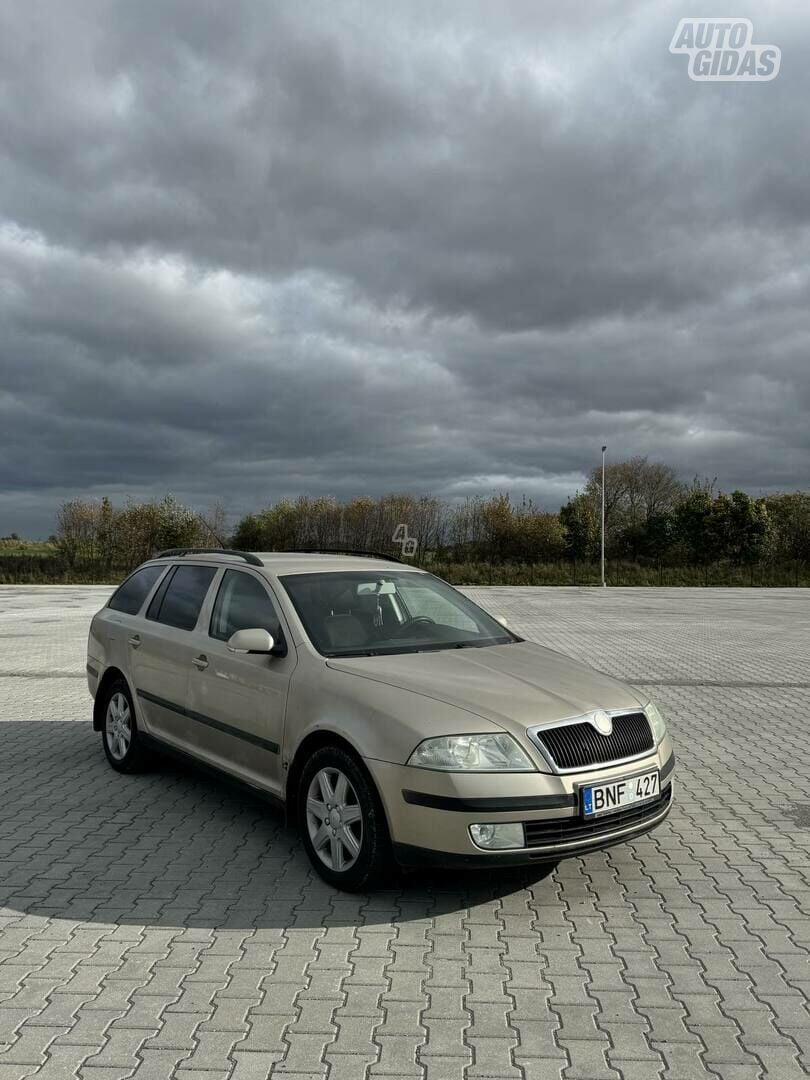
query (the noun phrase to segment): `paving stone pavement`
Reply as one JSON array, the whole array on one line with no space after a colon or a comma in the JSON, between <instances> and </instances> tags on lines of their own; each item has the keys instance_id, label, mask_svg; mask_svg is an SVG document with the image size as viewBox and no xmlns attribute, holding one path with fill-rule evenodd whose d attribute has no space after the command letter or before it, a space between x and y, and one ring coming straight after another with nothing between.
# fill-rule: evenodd
<instances>
[{"instance_id":1,"label":"paving stone pavement","mask_svg":"<svg viewBox=\"0 0 810 1080\"><path fill-rule=\"evenodd\" d=\"M544 879L536 871L493 875L414 874L371 896L334 893L312 874L296 836L275 812L249 794L168 762L146 776L120 776L108 768L91 727L82 667L88 618L110 591L102 588L2 587L0 591L0 934L0 1080L125 1080L240 1080L389 1077L435 1080L687 1080L699 1078L792 1080L810 1075L810 727L810 593L788 590L470 589L469 593L525 635L641 685L663 706L673 730L678 758L675 808L663 826L641 841L563 863Z\"/></svg>"}]
</instances>

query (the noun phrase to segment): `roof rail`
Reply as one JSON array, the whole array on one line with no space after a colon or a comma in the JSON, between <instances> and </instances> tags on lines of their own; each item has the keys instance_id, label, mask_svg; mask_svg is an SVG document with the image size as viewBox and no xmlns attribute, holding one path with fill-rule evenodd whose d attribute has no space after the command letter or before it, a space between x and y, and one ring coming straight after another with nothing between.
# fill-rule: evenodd
<instances>
[{"instance_id":1,"label":"roof rail","mask_svg":"<svg viewBox=\"0 0 810 1080\"><path fill-rule=\"evenodd\" d=\"M157 554L154 558L175 557L180 557L188 555L209 554L218 554L236 556L253 566L263 566L262 561L254 554L235 549L225 548L210 548L196 547L184 548L180 547L163 550Z\"/></svg>"},{"instance_id":2,"label":"roof rail","mask_svg":"<svg viewBox=\"0 0 810 1080\"><path fill-rule=\"evenodd\" d=\"M394 555L371 550L339 548L295 548L288 553L340 555L366 557L373 558L402 564L403 560ZM285 554L289 552L276 552L279 554Z\"/></svg>"}]
</instances>

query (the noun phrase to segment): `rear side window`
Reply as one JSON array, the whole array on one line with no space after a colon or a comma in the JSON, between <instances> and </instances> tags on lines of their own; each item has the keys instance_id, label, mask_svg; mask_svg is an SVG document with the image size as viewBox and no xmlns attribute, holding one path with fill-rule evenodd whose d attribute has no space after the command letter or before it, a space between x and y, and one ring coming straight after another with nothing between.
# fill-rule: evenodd
<instances>
[{"instance_id":1,"label":"rear side window","mask_svg":"<svg viewBox=\"0 0 810 1080\"><path fill-rule=\"evenodd\" d=\"M217 567L209 567L193 565L185 565L176 567L157 608L154 602L150 606L147 617L163 624L186 630L194 629L209 587L217 571Z\"/></svg>"},{"instance_id":2,"label":"rear side window","mask_svg":"<svg viewBox=\"0 0 810 1080\"><path fill-rule=\"evenodd\" d=\"M279 621L270 597L260 582L250 574L228 569L223 576L212 615L210 627L210 636L226 642L238 630L258 628L266 629L277 642L281 639Z\"/></svg>"},{"instance_id":3,"label":"rear side window","mask_svg":"<svg viewBox=\"0 0 810 1080\"><path fill-rule=\"evenodd\" d=\"M139 611L152 587L165 568L160 565L143 567L134 573L116 590L107 607L117 611L133 615Z\"/></svg>"}]
</instances>

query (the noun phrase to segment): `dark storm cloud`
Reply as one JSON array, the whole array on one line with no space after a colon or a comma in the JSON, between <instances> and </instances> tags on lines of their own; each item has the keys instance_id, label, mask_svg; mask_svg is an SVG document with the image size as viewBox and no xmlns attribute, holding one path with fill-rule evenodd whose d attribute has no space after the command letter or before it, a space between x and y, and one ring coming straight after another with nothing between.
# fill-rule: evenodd
<instances>
[{"instance_id":1,"label":"dark storm cloud","mask_svg":"<svg viewBox=\"0 0 810 1080\"><path fill-rule=\"evenodd\" d=\"M666 52L680 8L607 1L571 11L537 3L282 4L143 1L132 3L0 5L0 529L47 531L55 503L75 493L157 495L168 488L200 505L222 497L234 512L284 494L411 489L453 495L509 489L557 506L579 484L606 440L616 456L644 453L751 490L808 484L810 149L804 136L809 38L806 18L786 4L749 11L757 39L782 45L782 72L774 83L744 86L690 83L683 58Z\"/></svg>"}]
</instances>

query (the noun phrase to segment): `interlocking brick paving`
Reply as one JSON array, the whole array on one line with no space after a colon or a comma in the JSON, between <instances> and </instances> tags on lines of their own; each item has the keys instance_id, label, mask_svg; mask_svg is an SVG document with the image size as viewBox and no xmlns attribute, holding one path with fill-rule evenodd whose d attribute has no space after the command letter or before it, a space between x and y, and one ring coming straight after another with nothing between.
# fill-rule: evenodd
<instances>
[{"instance_id":1,"label":"interlocking brick paving","mask_svg":"<svg viewBox=\"0 0 810 1080\"><path fill-rule=\"evenodd\" d=\"M468 592L522 634L643 686L668 714L678 753L676 806L658 831L634 843L563 863L546 879L532 871L485 875L414 874L366 897L335 893L313 874L294 832L265 804L234 786L168 762L139 777L110 771L91 726L83 668L88 619L110 592L102 588L1 587L0 592L0 923L0 1080L124 1080L262 1080L273 1077L565 1080L687 1080L697 1078L792 1080L810 1074L810 669L810 594L788 590L472 589Z\"/></svg>"}]
</instances>

